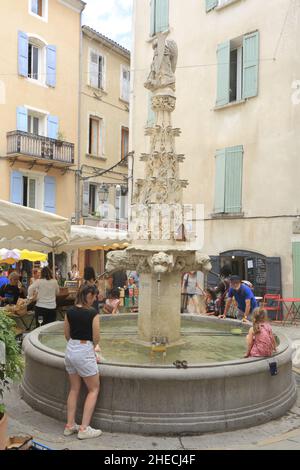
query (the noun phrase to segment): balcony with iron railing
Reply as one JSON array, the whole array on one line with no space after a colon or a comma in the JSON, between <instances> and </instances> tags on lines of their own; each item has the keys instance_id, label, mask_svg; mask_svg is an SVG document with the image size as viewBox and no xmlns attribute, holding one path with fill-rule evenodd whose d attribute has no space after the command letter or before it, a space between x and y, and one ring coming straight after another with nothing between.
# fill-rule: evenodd
<instances>
[{"instance_id":1,"label":"balcony with iron railing","mask_svg":"<svg viewBox=\"0 0 300 470\"><path fill-rule=\"evenodd\" d=\"M21 131L12 131L7 133L7 158L14 158L21 161L32 162L39 164L43 164L50 165L54 167L66 167L74 165L74 144L67 142L25 132Z\"/></svg>"}]
</instances>

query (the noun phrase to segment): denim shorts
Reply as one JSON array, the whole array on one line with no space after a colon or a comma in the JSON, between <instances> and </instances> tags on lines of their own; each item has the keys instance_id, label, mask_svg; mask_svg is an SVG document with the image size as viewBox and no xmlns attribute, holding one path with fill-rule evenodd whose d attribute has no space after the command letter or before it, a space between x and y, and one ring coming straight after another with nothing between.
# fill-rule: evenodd
<instances>
[{"instance_id":1,"label":"denim shorts","mask_svg":"<svg viewBox=\"0 0 300 470\"><path fill-rule=\"evenodd\" d=\"M80 340L74 340L70 339L68 342L66 351L65 356L65 364L67 372L70 375L77 374L81 377L89 377L94 376L99 373L98 366L93 344L90 340L83 344Z\"/></svg>"}]
</instances>

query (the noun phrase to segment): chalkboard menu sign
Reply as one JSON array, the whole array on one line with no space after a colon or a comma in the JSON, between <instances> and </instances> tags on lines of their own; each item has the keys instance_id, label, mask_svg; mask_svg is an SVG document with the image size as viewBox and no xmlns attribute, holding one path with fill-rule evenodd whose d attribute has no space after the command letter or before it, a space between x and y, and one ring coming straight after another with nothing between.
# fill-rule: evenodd
<instances>
[{"instance_id":1,"label":"chalkboard menu sign","mask_svg":"<svg viewBox=\"0 0 300 470\"><path fill-rule=\"evenodd\" d=\"M255 295L261 295L265 291L267 279L267 268L266 259L262 258L255 257L253 258L247 258L246 262L247 274L247 280L252 283L255 289Z\"/></svg>"}]
</instances>

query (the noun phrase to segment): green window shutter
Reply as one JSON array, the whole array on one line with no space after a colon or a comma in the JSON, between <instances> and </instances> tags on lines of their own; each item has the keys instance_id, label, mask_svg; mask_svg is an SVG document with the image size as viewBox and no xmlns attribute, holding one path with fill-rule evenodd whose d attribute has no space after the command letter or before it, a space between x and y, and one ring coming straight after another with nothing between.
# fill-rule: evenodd
<instances>
[{"instance_id":1,"label":"green window shutter","mask_svg":"<svg viewBox=\"0 0 300 470\"><path fill-rule=\"evenodd\" d=\"M226 42L218 45L217 54L218 71L217 82L217 106L225 105L229 103L230 78L230 41Z\"/></svg>"},{"instance_id":2,"label":"green window shutter","mask_svg":"<svg viewBox=\"0 0 300 470\"><path fill-rule=\"evenodd\" d=\"M259 60L259 32L255 32L244 36L243 43L243 97L244 99L252 97L257 96L258 92L258 82Z\"/></svg>"},{"instance_id":3,"label":"green window shutter","mask_svg":"<svg viewBox=\"0 0 300 470\"><path fill-rule=\"evenodd\" d=\"M156 0L151 0L150 7L150 36L153 36L155 33L155 12Z\"/></svg>"},{"instance_id":4,"label":"green window shutter","mask_svg":"<svg viewBox=\"0 0 300 470\"><path fill-rule=\"evenodd\" d=\"M226 149L221 149L223 150L218 150L215 157L216 161L216 167L215 165L216 170L215 185L215 203L214 212L217 213L225 213L225 172L226 164L225 166L226 153Z\"/></svg>"},{"instance_id":5,"label":"green window shutter","mask_svg":"<svg viewBox=\"0 0 300 470\"><path fill-rule=\"evenodd\" d=\"M169 0L156 0L155 15L155 33L161 32L165 31L169 29Z\"/></svg>"},{"instance_id":6,"label":"green window shutter","mask_svg":"<svg viewBox=\"0 0 300 470\"><path fill-rule=\"evenodd\" d=\"M225 182L225 213L240 213L242 209L242 185L243 163L243 146L235 146L237 147L226 148L226 159Z\"/></svg>"},{"instance_id":7,"label":"green window shutter","mask_svg":"<svg viewBox=\"0 0 300 470\"><path fill-rule=\"evenodd\" d=\"M218 0L205 0L206 2L206 12L208 12L212 10L213 9L218 6Z\"/></svg>"},{"instance_id":8,"label":"green window shutter","mask_svg":"<svg viewBox=\"0 0 300 470\"><path fill-rule=\"evenodd\" d=\"M300 298L300 242L293 242L292 246L293 260L293 294L295 298Z\"/></svg>"},{"instance_id":9,"label":"green window shutter","mask_svg":"<svg viewBox=\"0 0 300 470\"><path fill-rule=\"evenodd\" d=\"M152 108L152 98L153 94L150 92L148 96L148 113L147 126L150 127L154 127L155 125L155 113Z\"/></svg>"}]
</instances>

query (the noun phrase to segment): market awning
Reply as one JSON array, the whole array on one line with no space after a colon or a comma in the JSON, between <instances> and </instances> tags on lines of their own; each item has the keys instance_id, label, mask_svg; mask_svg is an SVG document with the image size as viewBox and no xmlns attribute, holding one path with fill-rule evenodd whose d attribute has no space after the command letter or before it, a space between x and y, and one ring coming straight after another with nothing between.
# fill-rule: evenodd
<instances>
[{"instance_id":1,"label":"market awning","mask_svg":"<svg viewBox=\"0 0 300 470\"><path fill-rule=\"evenodd\" d=\"M92 227L84 225L75 225L71 227L71 234L69 243L66 244L60 247L58 252L66 252L78 249L89 250L100 250L125 249L129 244L128 231L114 230L109 230L105 228Z\"/></svg>"},{"instance_id":2,"label":"market awning","mask_svg":"<svg viewBox=\"0 0 300 470\"><path fill-rule=\"evenodd\" d=\"M0 248L20 249L35 250L46 252L51 252L56 251L58 247L68 243L70 236L70 223L68 219L49 213L17 205L6 201L0 200Z\"/></svg>"}]
</instances>

